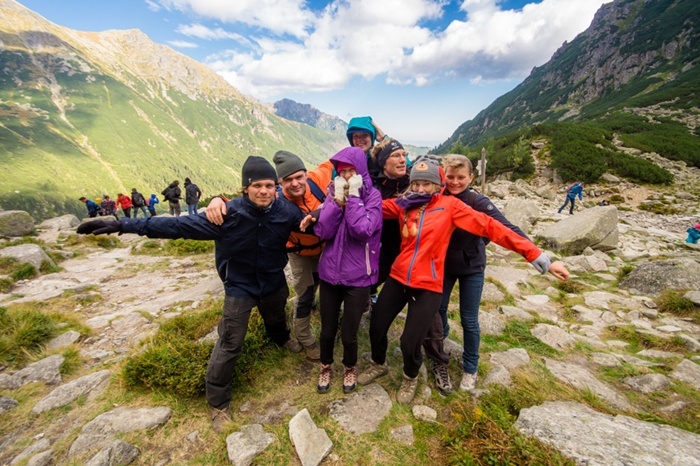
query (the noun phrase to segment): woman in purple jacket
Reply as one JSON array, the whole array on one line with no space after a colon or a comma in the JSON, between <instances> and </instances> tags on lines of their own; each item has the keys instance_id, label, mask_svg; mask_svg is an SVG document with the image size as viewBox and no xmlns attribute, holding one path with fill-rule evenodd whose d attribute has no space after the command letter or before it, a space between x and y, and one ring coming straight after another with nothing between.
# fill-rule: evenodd
<instances>
[{"instance_id":1,"label":"woman in purple jacket","mask_svg":"<svg viewBox=\"0 0 700 466\"><path fill-rule=\"evenodd\" d=\"M369 298L370 286L377 281L382 218L381 194L372 185L364 152L358 147L350 147L342 150L330 159L338 175L330 185L317 222L314 227L314 233L326 242L318 267L320 282L320 311L322 328L320 338L321 368L317 389L319 393L329 392L332 371L333 351L342 303L344 309L341 327L341 339L344 351L343 356L344 371L343 384L344 393L355 391L357 374L356 366L358 349L357 336L362 315Z\"/></svg>"}]
</instances>

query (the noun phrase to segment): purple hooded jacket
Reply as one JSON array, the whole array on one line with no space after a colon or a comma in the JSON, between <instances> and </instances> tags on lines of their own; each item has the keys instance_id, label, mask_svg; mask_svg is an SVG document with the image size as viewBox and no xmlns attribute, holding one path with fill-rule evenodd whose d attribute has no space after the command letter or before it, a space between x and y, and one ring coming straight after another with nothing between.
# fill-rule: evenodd
<instances>
[{"instance_id":1,"label":"purple hooded jacket","mask_svg":"<svg viewBox=\"0 0 700 466\"><path fill-rule=\"evenodd\" d=\"M363 179L363 185L360 189L360 197L349 196L343 210L334 199L334 186L332 182L328 189L329 194L323 203L318 221L314 226L314 234L325 240L326 244L321 256L318 269L320 279L333 285L341 285L357 287L366 287L376 283L378 276L379 254L382 221L382 201L380 192L374 188L367 168L366 157L363 151L356 147L349 147L342 150L330 159L335 168L338 162L352 165Z\"/></svg>"}]
</instances>

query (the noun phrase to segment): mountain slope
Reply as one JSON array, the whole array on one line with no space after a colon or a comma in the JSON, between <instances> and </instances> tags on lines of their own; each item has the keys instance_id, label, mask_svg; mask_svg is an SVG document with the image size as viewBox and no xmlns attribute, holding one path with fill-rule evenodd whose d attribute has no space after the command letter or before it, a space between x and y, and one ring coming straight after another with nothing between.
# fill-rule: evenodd
<instances>
[{"instance_id":1,"label":"mountain slope","mask_svg":"<svg viewBox=\"0 0 700 466\"><path fill-rule=\"evenodd\" d=\"M319 129L338 132L344 135L347 129L347 123L339 118L322 112L316 108L308 104L299 103L289 99L283 99L274 103L275 114L286 119L306 124Z\"/></svg>"},{"instance_id":2,"label":"mountain slope","mask_svg":"<svg viewBox=\"0 0 700 466\"><path fill-rule=\"evenodd\" d=\"M616 111L625 111L645 115L653 114L681 123L694 131L700 118L700 47L700 3L690 0L617 0L601 7L589 28L556 52L548 63L533 70L529 77L512 91L500 97L473 119L462 124L451 137L437 148L438 153L447 152L456 143L467 146L481 143L491 137L503 135L526 126L561 121L581 122L591 120Z\"/></svg>"},{"instance_id":3,"label":"mountain slope","mask_svg":"<svg viewBox=\"0 0 700 466\"><path fill-rule=\"evenodd\" d=\"M77 32L55 25L11 0L0 0L0 149L4 155L0 158L0 207L26 209L38 218L85 210L76 198L82 194L90 197L129 191L133 186L146 193L159 192L173 179L192 178L207 195L234 191L240 184L240 166L250 153L270 158L275 151L283 148L299 154L312 165L326 159L334 150L347 144L342 135L316 129L280 118L261 105L246 98L208 68L164 46L153 43L140 31Z\"/></svg>"}]
</instances>

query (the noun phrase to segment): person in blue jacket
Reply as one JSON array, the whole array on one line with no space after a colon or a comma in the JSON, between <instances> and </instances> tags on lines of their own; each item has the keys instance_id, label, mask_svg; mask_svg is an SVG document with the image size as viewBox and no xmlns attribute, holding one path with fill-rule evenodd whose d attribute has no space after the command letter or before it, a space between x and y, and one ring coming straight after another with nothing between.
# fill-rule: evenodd
<instances>
[{"instance_id":1,"label":"person in blue jacket","mask_svg":"<svg viewBox=\"0 0 700 466\"><path fill-rule=\"evenodd\" d=\"M461 392L474 389L477 381L477 369L479 358L480 332L478 316L485 276L487 238L477 236L461 229L456 229L451 236L445 260L442 298L439 309L439 317L433 325L424 344L427 357L432 360L432 370L438 390L444 395L448 395L453 388L448 371L449 356L444 350L444 340L449 333L447 310L454 285L459 281L459 307L463 338L462 368L463 374L459 387ZM443 158L442 163L445 170L446 183L443 195L455 197L478 212L483 212L524 238L529 239L521 229L508 221L489 198L471 189L470 185L474 177L472 164L466 156L457 154L449 154Z\"/></svg>"},{"instance_id":2,"label":"person in blue jacket","mask_svg":"<svg viewBox=\"0 0 700 466\"><path fill-rule=\"evenodd\" d=\"M153 192L147 200L147 207L149 212L151 216L152 217L157 215L156 208L155 206L160 202L156 195Z\"/></svg>"},{"instance_id":3,"label":"person in blue jacket","mask_svg":"<svg viewBox=\"0 0 700 466\"><path fill-rule=\"evenodd\" d=\"M176 217L153 217L146 219L123 218L120 222L101 220L83 223L78 228L78 234L134 233L153 238L182 238L215 241L215 262L218 273L224 284L225 296L222 317L218 325L219 337L210 358L205 377L206 398L212 409L212 428L220 433L231 418L229 407L231 397L230 388L236 361L241 352L251 311L256 306L264 321L267 335L279 346L297 353L302 350L301 344L290 337L290 330L286 323L285 307L289 293L284 271L287 262L286 243L291 231L299 231L300 222L306 217L295 205L283 198L276 198L277 174L271 164L262 157L249 156L242 168L242 195L226 203L224 221L220 226L208 221L205 214Z\"/></svg>"},{"instance_id":4,"label":"person in blue jacket","mask_svg":"<svg viewBox=\"0 0 700 466\"><path fill-rule=\"evenodd\" d=\"M83 196L78 199L82 202L86 204L87 212L86 217L94 218L98 216L102 210L102 207L95 202Z\"/></svg>"},{"instance_id":5,"label":"person in blue jacket","mask_svg":"<svg viewBox=\"0 0 700 466\"><path fill-rule=\"evenodd\" d=\"M692 244L697 244L700 239L700 223L696 223L695 225L687 230L688 235L685 241Z\"/></svg>"},{"instance_id":6,"label":"person in blue jacket","mask_svg":"<svg viewBox=\"0 0 700 466\"><path fill-rule=\"evenodd\" d=\"M578 196L579 200L582 200L584 182L575 182L567 188L567 196L565 201L563 205L557 210L559 214L570 202L570 207L569 211L570 215L573 215L574 206L576 197Z\"/></svg>"}]
</instances>

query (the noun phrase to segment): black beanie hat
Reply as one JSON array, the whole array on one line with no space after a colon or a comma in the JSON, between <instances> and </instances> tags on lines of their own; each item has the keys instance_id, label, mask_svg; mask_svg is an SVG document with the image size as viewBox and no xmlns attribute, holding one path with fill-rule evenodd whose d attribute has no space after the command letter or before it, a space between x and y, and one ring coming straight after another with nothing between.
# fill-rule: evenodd
<instances>
[{"instance_id":1,"label":"black beanie hat","mask_svg":"<svg viewBox=\"0 0 700 466\"><path fill-rule=\"evenodd\" d=\"M383 168L388 158L393 152L397 150L404 149L401 143L394 139L390 139L386 146L383 147L376 156L376 161L380 168Z\"/></svg>"},{"instance_id":2,"label":"black beanie hat","mask_svg":"<svg viewBox=\"0 0 700 466\"><path fill-rule=\"evenodd\" d=\"M282 179L301 170L307 170L302 160L296 155L288 151L280 150L273 155L273 162L274 162L278 178Z\"/></svg>"},{"instance_id":3,"label":"black beanie hat","mask_svg":"<svg viewBox=\"0 0 700 466\"><path fill-rule=\"evenodd\" d=\"M242 183L245 188L256 181L269 179L276 182L277 178L276 172L270 163L262 157L250 155L242 166Z\"/></svg>"}]
</instances>

